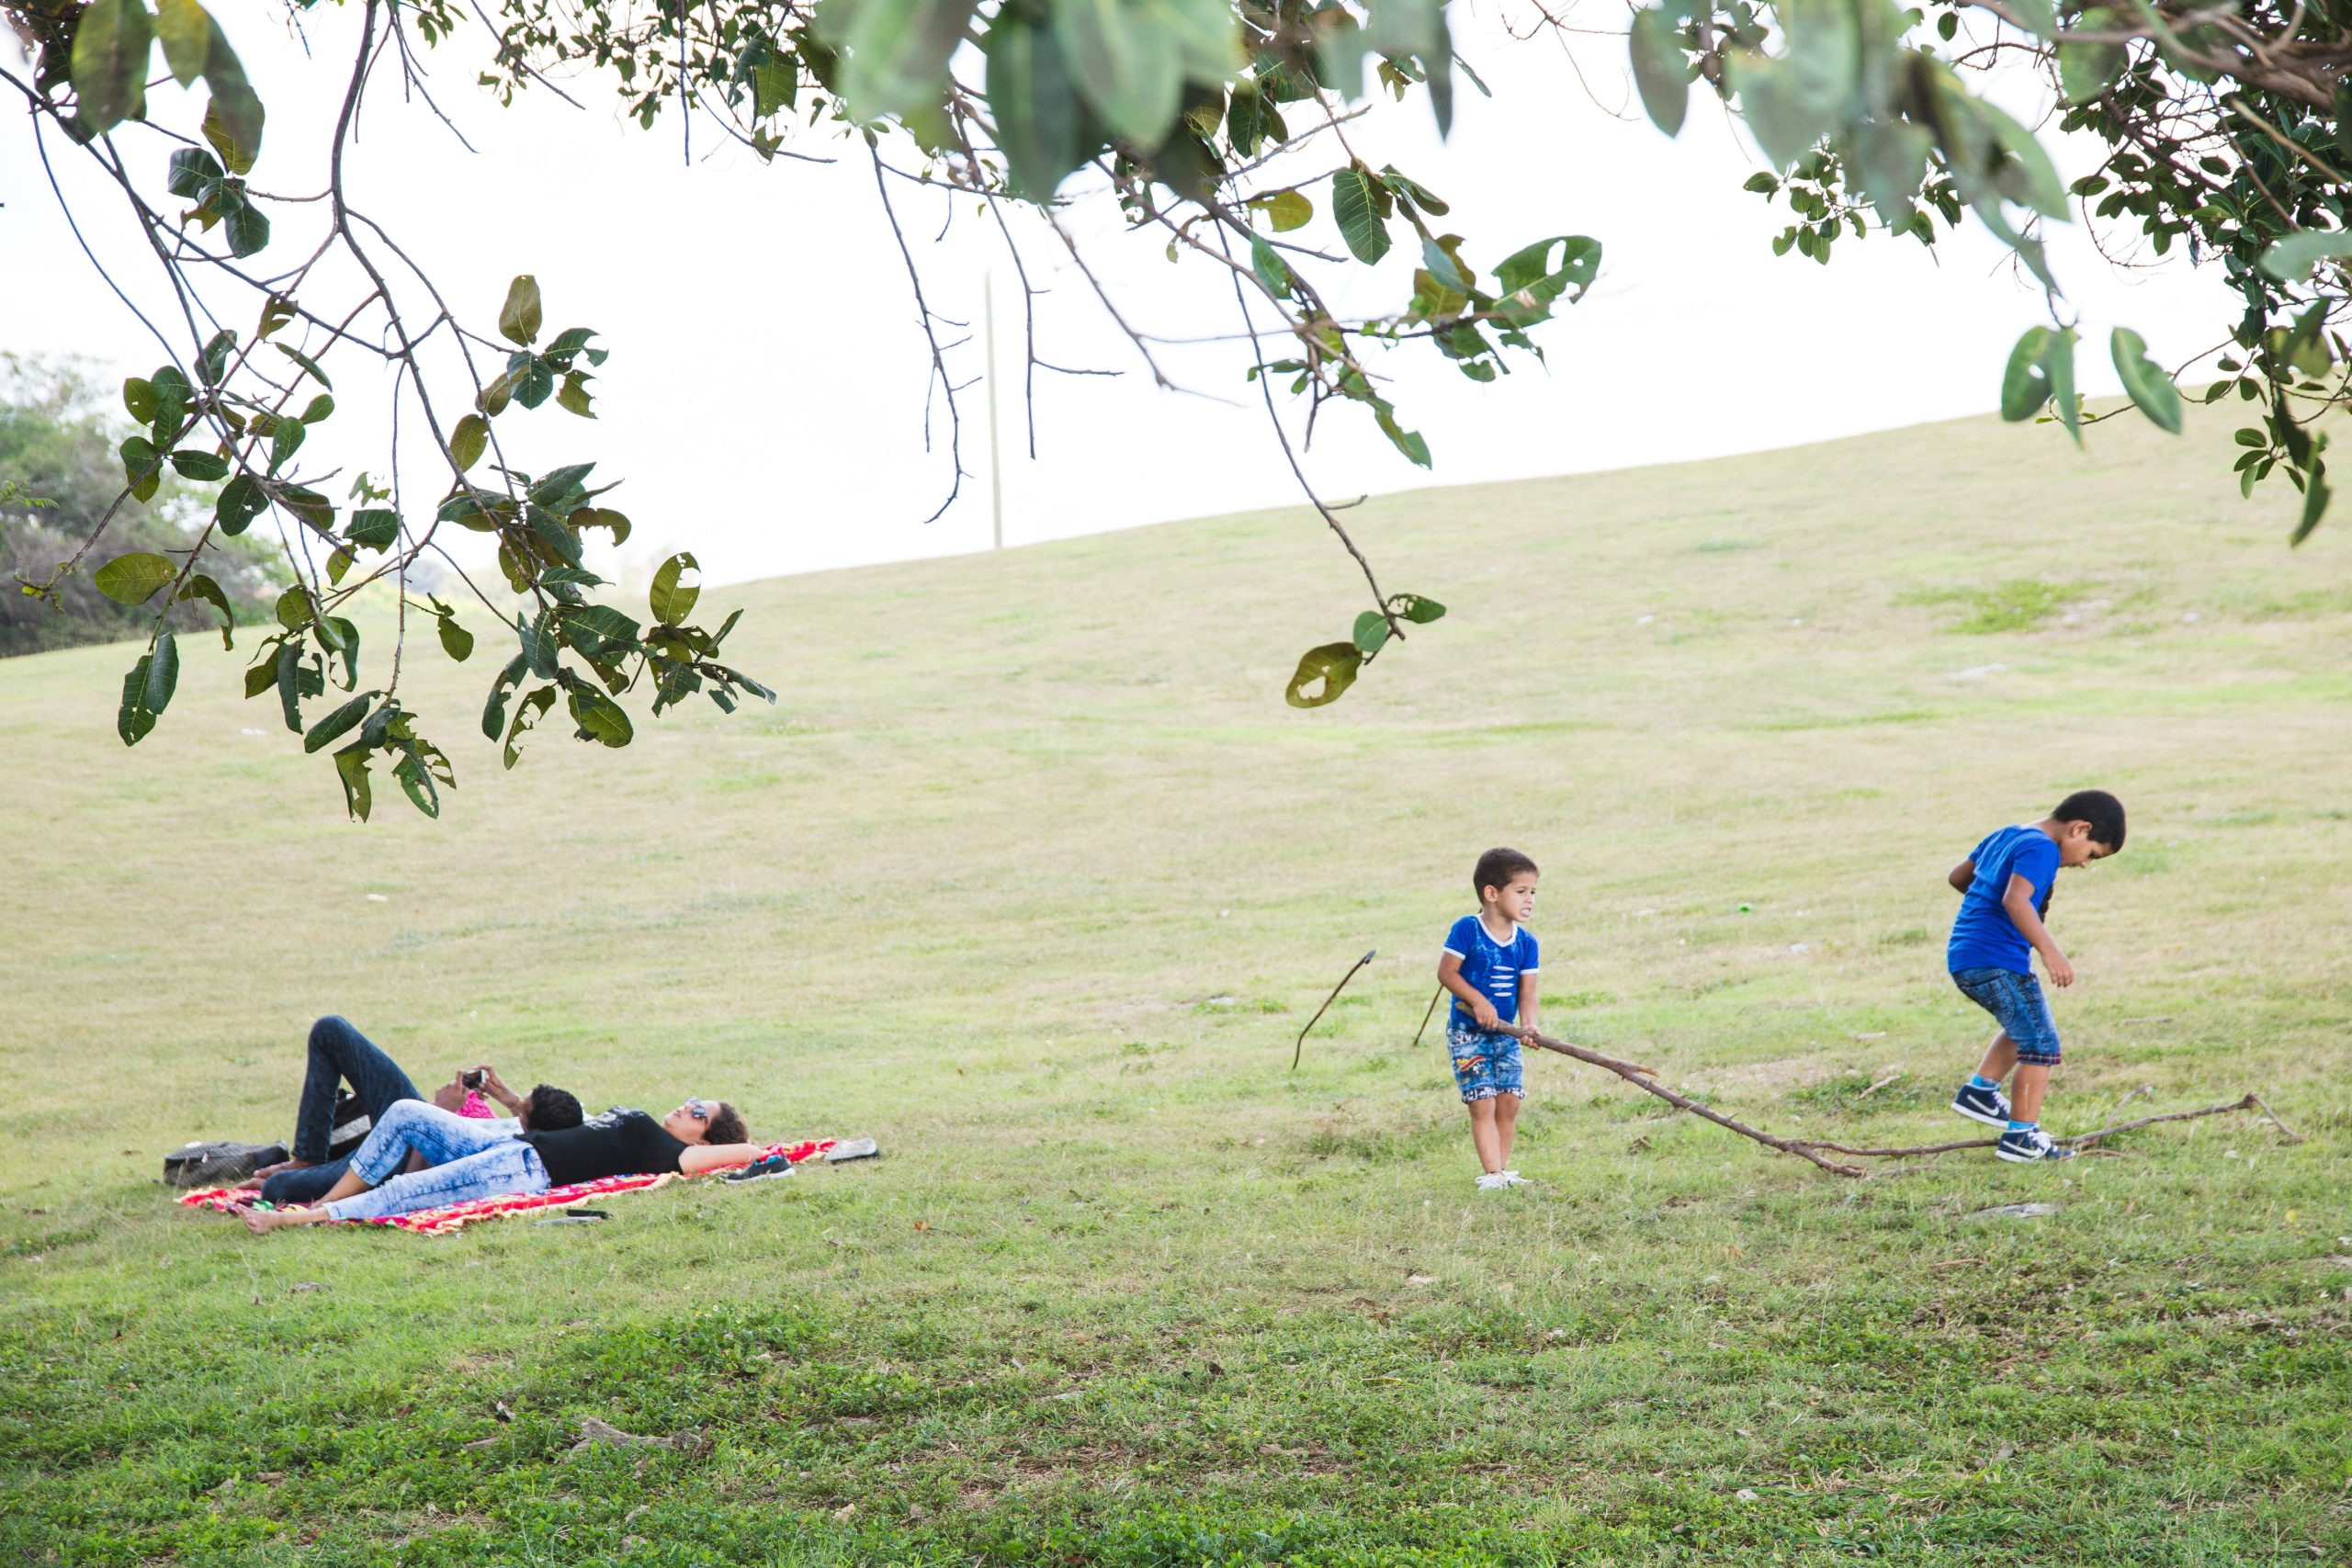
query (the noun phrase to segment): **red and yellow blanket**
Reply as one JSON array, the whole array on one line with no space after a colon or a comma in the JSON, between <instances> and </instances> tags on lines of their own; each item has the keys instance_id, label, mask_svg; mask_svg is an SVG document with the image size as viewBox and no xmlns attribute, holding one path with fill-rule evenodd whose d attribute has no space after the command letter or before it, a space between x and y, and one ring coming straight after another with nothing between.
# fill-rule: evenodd
<instances>
[{"instance_id":1,"label":"red and yellow blanket","mask_svg":"<svg viewBox=\"0 0 2352 1568\"><path fill-rule=\"evenodd\" d=\"M340 1223L375 1225L432 1235L447 1234L471 1223L534 1210L572 1207L604 1196L656 1187L681 1178L673 1173L616 1176L550 1189L540 1193L499 1195L448 1206L378 1218ZM177 1200L183 1205L233 1213L259 1202L259 1194L252 1190L226 1188L190 1191ZM797 1166L834 1147L836 1140L825 1139L768 1146L769 1155L781 1154Z\"/></svg>"}]
</instances>

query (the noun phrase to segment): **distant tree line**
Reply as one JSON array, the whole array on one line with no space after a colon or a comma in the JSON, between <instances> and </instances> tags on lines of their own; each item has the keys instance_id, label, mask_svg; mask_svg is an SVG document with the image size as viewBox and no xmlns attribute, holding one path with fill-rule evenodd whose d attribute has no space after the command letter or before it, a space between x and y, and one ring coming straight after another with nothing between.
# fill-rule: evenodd
<instances>
[{"instance_id":1,"label":"distant tree line","mask_svg":"<svg viewBox=\"0 0 2352 1568\"><path fill-rule=\"evenodd\" d=\"M17 575L44 579L76 550L120 498L108 535L130 549L157 552L182 560L214 508L214 488L167 476L148 502L125 496L119 446L130 433L127 423L109 416L107 393L80 364L0 355L0 658L85 644L148 638L154 627L153 608L118 604L79 572L59 581L54 596L35 597L17 591ZM205 569L220 585L240 622L266 619L283 584L271 576L275 557L264 540L216 537L204 547ZM171 605L171 623L176 630L197 632L220 622L213 606L194 600Z\"/></svg>"}]
</instances>

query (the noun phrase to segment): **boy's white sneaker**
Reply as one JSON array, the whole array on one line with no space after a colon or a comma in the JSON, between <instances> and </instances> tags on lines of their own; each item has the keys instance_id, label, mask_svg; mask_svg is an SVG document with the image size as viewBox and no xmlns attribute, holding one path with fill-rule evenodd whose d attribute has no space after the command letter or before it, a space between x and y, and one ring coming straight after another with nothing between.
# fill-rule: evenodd
<instances>
[{"instance_id":1,"label":"boy's white sneaker","mask_svg":"<svg viewBox=\"0 0 2352 1568\"><path fill-rule=\"evenodd\" d=\"M1504 1185L1513 1189L1533 1185L1514 1169L1507 1169L1499 1173Z\"/></svg>"},{"instance_id":2,"label":"boy's white sneaker","mask_svg":"<svg viewBox=\"0 0 2352 1568\"><path fill-rule=\"evenodd\" d=\"M1484 1191L1508 1190L1510 1184L1506 1179L1506 1173L1483 1173L1476 1178L1475 1184L1476 1190Z\"/></svg>"}]
</instances>

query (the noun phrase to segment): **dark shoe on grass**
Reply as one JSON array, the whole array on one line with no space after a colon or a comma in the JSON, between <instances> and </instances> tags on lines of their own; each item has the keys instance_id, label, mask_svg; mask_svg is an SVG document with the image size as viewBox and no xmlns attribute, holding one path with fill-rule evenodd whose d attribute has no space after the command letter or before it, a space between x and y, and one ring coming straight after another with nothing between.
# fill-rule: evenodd
<instances>
[{"instance_id":1,"label":"dark shoe on grass","mask_svg":"<svg viewBox=\"0 0 2352 1568\"><path fill-rule=\"evenodd\" d=\"M790 1176L794 1168L790 1162L781 1155L770 1155L729 1173L723 1179L729 1183L752 1182L776 1177Z\"/></svg>"},{"instance_id":2,"label":"dark shoe on grass","mask_svg":"<svg viewBox=\"0 0 2352 1568\"><path fill-rule=\"evenodd\" d=\"M1980 1089L1965 1081L1957 1091L1950 1108L1957 1114L1980 1123L2006 1129L2011 1118L2011 1104L1998 1089Z\"/></svg>"},{"instance_id":3,"label":"dark shoe on grass","mask_svg":"<svg viewBox=\"0 0 2352 1568\"><path fill-rule=\"evenodd\" d=\"M1996 1145L1996 1154L2001 1160L2020 1163L2032 1163L2063 1160L2075 1157L2075 1151L2055 1142L2039 1126L2007 1131Z\"/></svg>"}]
</instances>

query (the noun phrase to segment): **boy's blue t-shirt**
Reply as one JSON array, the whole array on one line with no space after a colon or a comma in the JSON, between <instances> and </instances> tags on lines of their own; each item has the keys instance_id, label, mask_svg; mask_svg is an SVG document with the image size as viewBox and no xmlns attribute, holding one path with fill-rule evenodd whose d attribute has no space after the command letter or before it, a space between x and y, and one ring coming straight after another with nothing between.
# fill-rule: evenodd
<instances>
[{"instance_id":1,"label":"boy's blue t-shirt","mask_svg":"<svg viewBox=\"0 0 2352 1568\"><path fill-rule=\"evenodd\" d=\"M2037 913L2046 913L2052 884L2061 863L2058 844L2036 826L2011 826L1988 834L1970 854L1976 871L1953 925L1948 948L1948 969L1954 973L1972 968L1995 968L2030 975L2031 947L2002 904L2012 875L2023 875L2032 885Z\"/></svg>"},{"instance_id":2,"label":"boy's blue t-shirt","mask_svg":"<svg viewBox=\"0 0 2352 1568\"><path fill-rule=\"evenodd\" d=\"M1486 929L1479 915L1464 916L1452 925L1443 950L1462 959L1459 972L1463 979L1487 996L1502 1021L1517 1022L1521 975L1539 972L1539 953L1535 936L1523 926L1516 927L1510 943L1498 943ZM1452 1018L1467 1029L1477 1027L1467 1008L1457 997L1452 1007Z\"/></svg>"}]
</instances>

